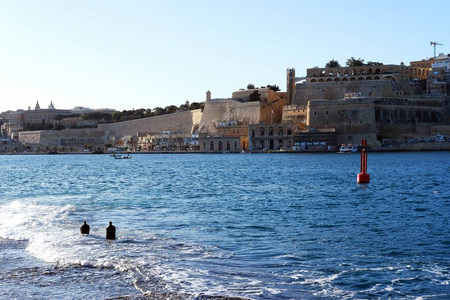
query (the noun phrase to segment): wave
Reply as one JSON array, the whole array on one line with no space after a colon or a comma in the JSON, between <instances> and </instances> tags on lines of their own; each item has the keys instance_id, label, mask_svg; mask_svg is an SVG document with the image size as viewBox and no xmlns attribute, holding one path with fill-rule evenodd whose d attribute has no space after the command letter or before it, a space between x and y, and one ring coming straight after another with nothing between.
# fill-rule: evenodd
<instances>
[{"instance_id":1,"label":"wave","mask_svg":"<svg viewBox=\"0 0 450 300\"><path fill-rule=\"evenodd\" d=\"M104 233L106 226L100 226L94 222L88 222L91 226L91 235L81 235L79 229L86 212L72 205L57 206L40 204L36 199L19 200L0 206L0 238L25 242L26 251L34 257L58 269L96 268L96 270L113 269L123 274L124 280L128 280L141 294L164 293L182 293L191 295L200 295L211 294L220 295L229 294L228 286L230 274L219 274L196 264L196 262L210 261L213 265L218 262L226 261L230 254L212 246L208 247L142 231L136 232L123 229L115 241L106 240ZM260 287L250 287L246 283L249 279L243 279L241 284L236 284L233 294L263 292ZM216 268L221 268L220 263Z\"/></svg>"}]
</instances>

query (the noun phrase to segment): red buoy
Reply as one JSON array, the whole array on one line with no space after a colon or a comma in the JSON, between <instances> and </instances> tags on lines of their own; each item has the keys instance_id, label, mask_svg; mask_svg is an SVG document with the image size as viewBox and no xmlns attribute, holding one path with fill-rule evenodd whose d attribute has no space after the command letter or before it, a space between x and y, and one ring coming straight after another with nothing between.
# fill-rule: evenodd
<instances>
[{"instance_id":1,"label":"red buoy","mask_svg":"<svg viewBox=\"0 0 450 300\"><path fill-rule=\"evenodd\" d=\"M360 172L357 176L357 183L369 183L370 181L370 176L367 172L367 153L365 149L366 147L366 141L364 138L362 141L362 148L363 148L361 152L361 163Z\"/></svg>"}]
</instances>

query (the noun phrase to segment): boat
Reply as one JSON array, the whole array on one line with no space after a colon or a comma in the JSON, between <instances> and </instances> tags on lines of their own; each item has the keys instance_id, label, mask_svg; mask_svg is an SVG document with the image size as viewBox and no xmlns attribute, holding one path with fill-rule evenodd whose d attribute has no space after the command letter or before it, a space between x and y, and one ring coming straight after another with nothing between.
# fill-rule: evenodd
<instances>
[{"instance_id":1,"label":"boat","mask_svg":"<svg viewBox=\"0 0 450 300\"><path fill-rule=\"evenodd\" d=\"M351 153L358 152L360 146L357 144L342 144L340 147L339 152L342 153Z\"/></svg>"},{"instance_id":2,"label":"boat","mask_svg":"<svg viewBox=\"0 0 450 300\"><path fill-rule=\"evenodd\" d=\"M342 144L340 147L339 152L343 153L348 152L349 152L349 148L347 144Z\"/></svg>"},{"instance_id":3,"label":"boat","mask_svg":"<svg viewBox=\"0 0 450 300\"><path fill-rule=\"evenodd\" d=\"M123 155L123 156L120 154L111 154L111 157L114 157L114 159L131 159L132 157L131 155L127 154L128 155Z\"/></svg>"}]
</instances>

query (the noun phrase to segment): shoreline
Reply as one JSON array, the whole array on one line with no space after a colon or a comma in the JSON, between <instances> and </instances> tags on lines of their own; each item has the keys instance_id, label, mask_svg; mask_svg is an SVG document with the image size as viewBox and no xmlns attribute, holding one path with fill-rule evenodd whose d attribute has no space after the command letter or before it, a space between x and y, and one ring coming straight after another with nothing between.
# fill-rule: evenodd
<instances>
[{"instance_id":1,"label":"shoreline","mask_svg":"<svg viewBox=\"0 0 450 300\"><path fill-rule=\"evenodd\" d=\"M341 154L347 152L339 152L336 147L334 150L321 150L317 149L303 150L263 150L241 151L209 151L189 150L181 151L177 150L171 151L164 150L146 151L112 151L90 152L57 152L53 151L41 152L1 152L0 155L95 155L104 154L111 155L115 154L124 155L162 154L250 154L273 153L290 153L288 154L296 153L300 154L303 153L307 154L318 153L337 153ZM389 146L378 148L373 148L367 147L366 152L378 152L382 153L399 152L417 152L450 151L450 142L444 142L423 143L403 144L396 144Z\"/></svg>"}]
</instances>

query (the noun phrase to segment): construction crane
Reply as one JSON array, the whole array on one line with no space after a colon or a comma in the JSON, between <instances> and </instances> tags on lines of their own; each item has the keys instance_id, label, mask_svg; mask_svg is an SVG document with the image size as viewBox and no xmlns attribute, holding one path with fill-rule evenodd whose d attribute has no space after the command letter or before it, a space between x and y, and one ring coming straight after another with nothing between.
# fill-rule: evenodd
<instances>
[{"instance_id":1,"label":"construction crane","mask_svg":"<svg viewBox=\"0 0 450 300\"><path fill-rule=\"evenodd\" d=\"M436 42L431 42L430 40L430 46L433 45L434 47L434 58L436 58L436 47L437 45L442 46L444 45Z\"/></svg>"}]
</instances>

